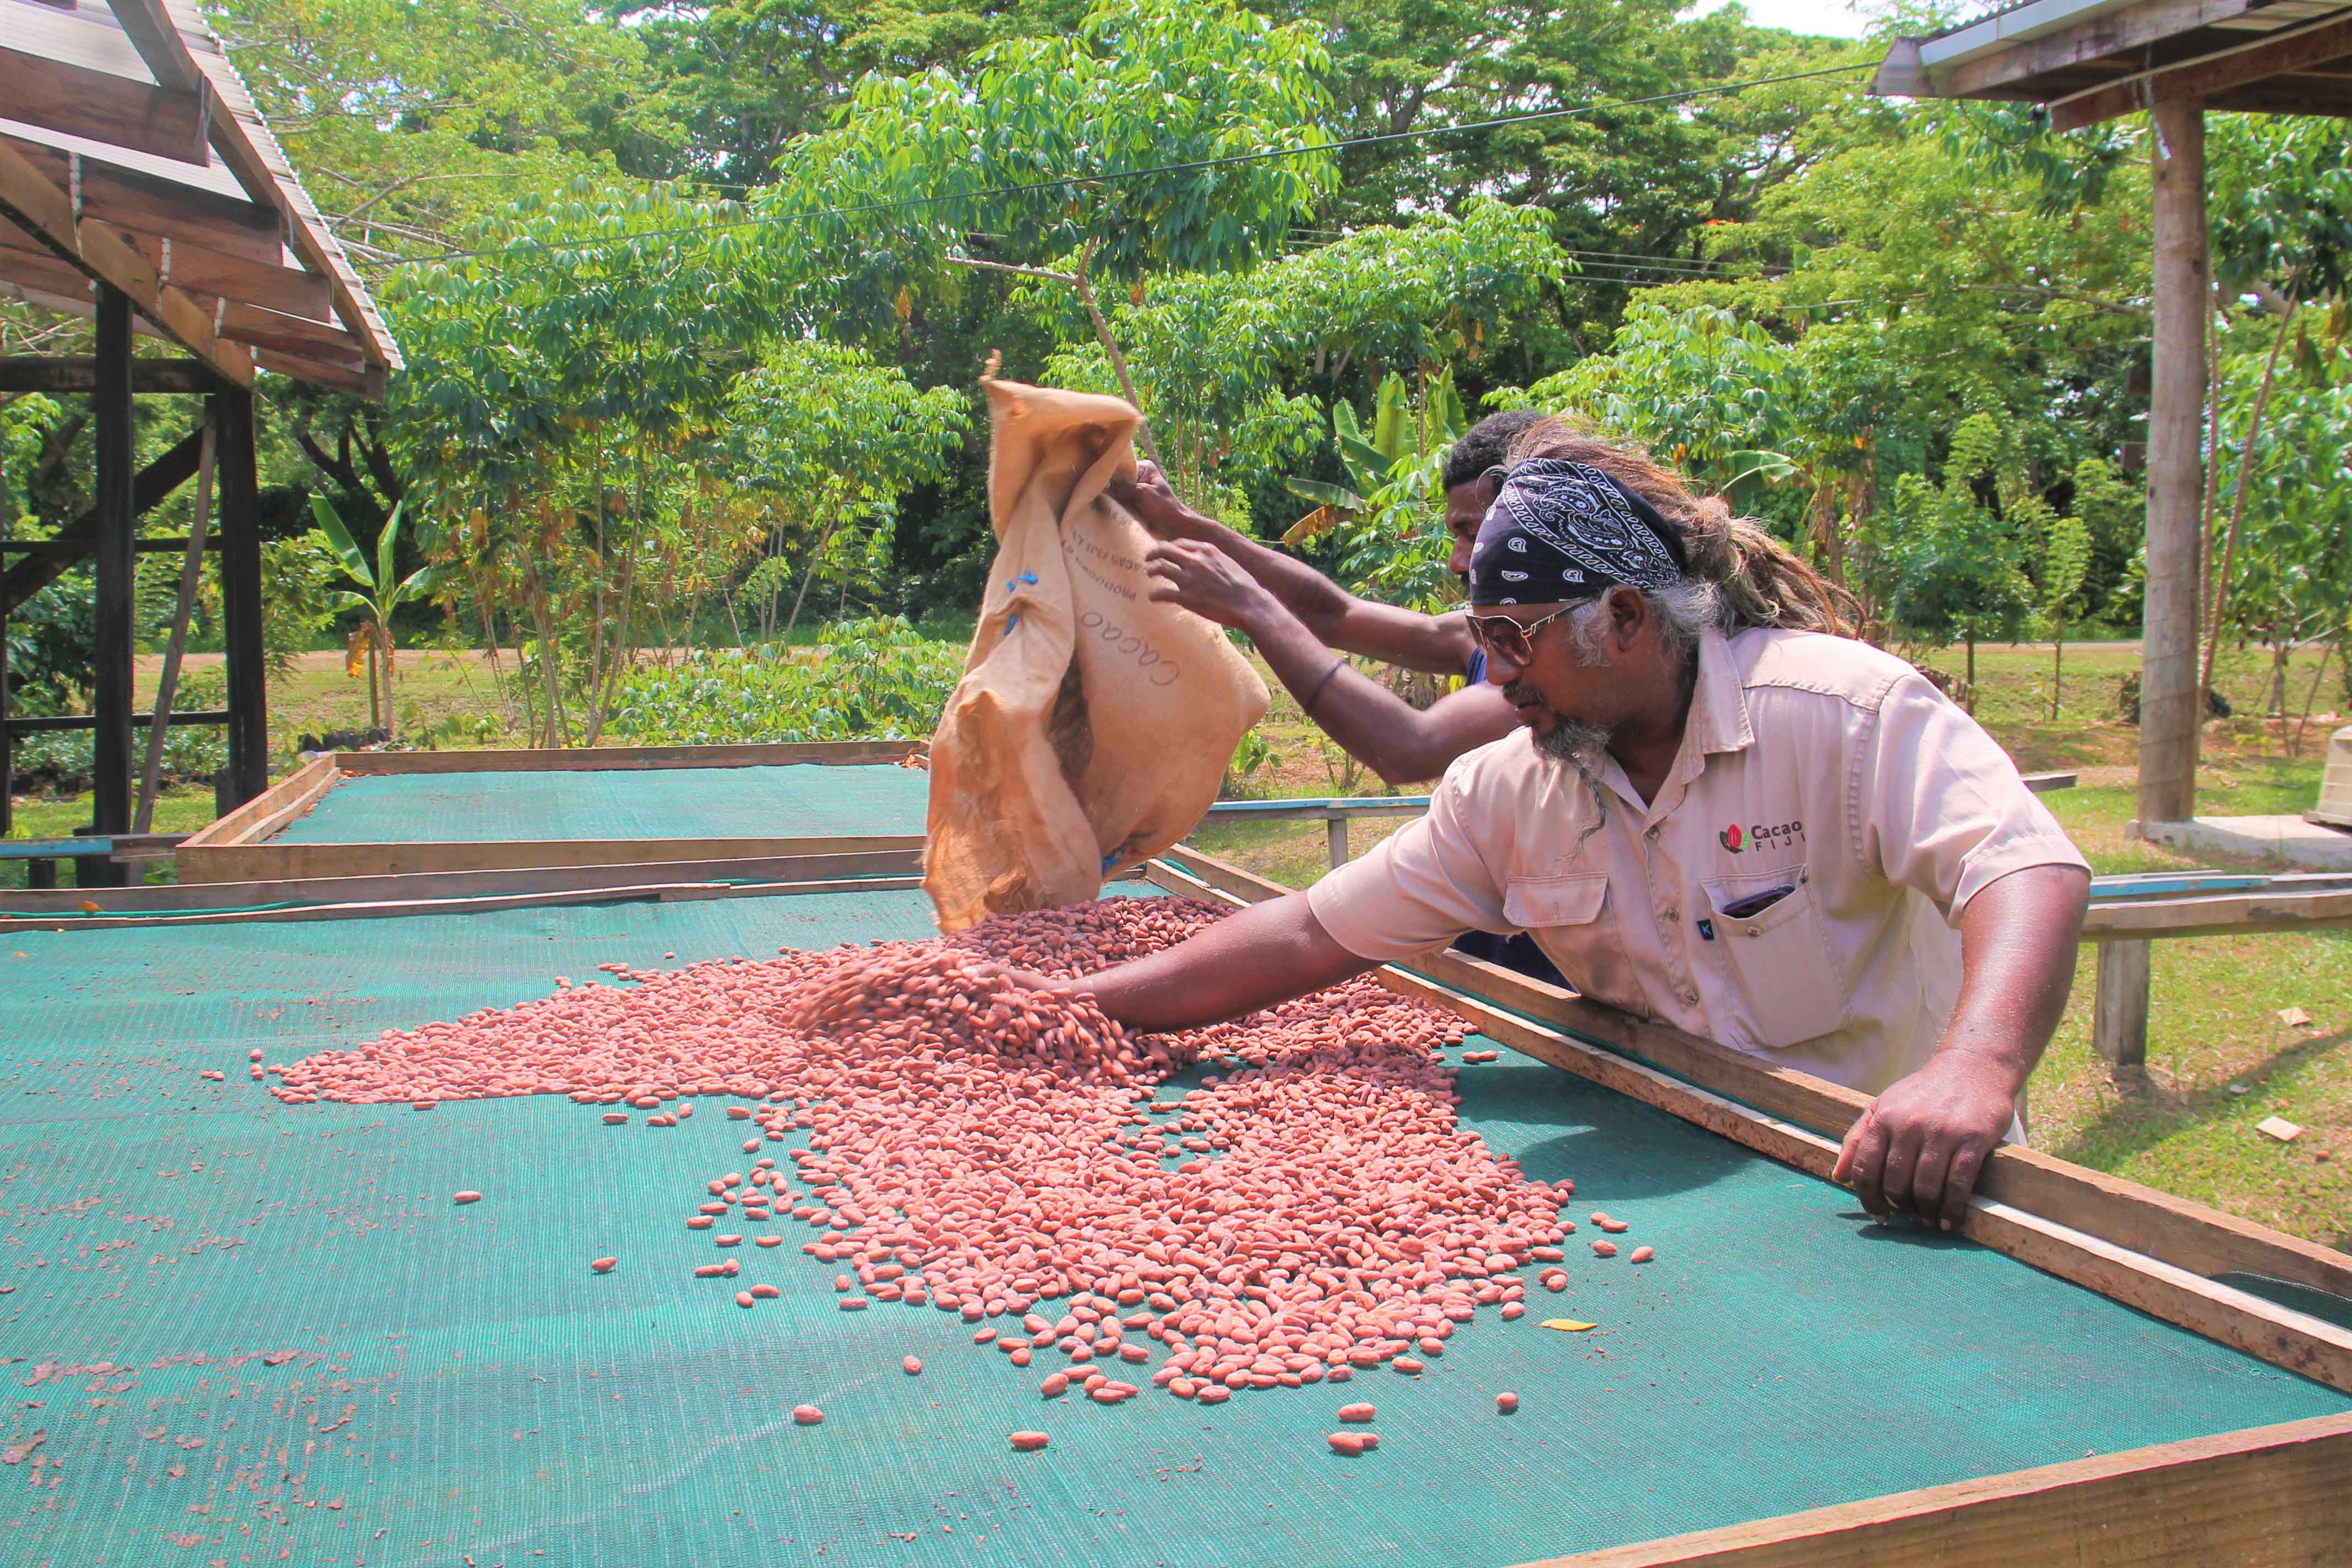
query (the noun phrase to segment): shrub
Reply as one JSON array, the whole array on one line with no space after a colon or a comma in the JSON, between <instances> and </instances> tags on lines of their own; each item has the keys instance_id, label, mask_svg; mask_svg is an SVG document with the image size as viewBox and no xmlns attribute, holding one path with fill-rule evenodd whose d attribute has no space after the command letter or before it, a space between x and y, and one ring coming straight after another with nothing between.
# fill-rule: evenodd
<instances>
[{"instance_id":1,"label":"shrub","mask_svg":"<svg viewBox=\"0 0 2352 1568\"><path fill-rule=\"evenodd\" d=\"M901 617L838 623L813 646L692 651L672 666L640 665L623 679L611 727L614 735L643 744L710 744L929 737L962 670L963 650L956 645L926 639Z\"/></svg>"}]
</instances>

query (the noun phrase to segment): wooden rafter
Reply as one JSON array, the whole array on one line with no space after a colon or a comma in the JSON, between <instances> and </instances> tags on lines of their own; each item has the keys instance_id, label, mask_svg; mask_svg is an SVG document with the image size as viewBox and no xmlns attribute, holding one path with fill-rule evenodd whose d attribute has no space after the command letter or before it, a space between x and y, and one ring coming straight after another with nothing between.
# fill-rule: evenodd
<instances>
[{"instance_id":1,"label":"wooden rafter","mask_svg":"<svg viewBox=\"0 0 2352 1568\"><path fill-rule=\"evenodd\" d=\"M241 82L194 7L163 0L108 0L135 42L142 30L168 31L192 66L208 82L225 111L213 124L214 144L227 167L257 200L272 200L285 214L288 243L308 268L328 278L340 317L352 329L370 364L380 370L400 369L401 361L391 336L343 252L303 187ZM205 47L192 47L190 38L203 39Z\"/></svg>"},{"instance_id":2,"label":"wooden rafter","mask_svg":"<svg viewBox=\"0 0 2352 1568\"><path fill-rule=\"evenodd\" d=\"M2306 30L2155 69L2133 79L2052 103L2052 128L2062 132L2078 129L2142 109L2157 99L2210 99L2284 77L2280 90L2292 93L2294 79L2324 65L2352 57L2352 11L2343 16Z\"/></svg>"},{"instance_id":3,"label":"wooden rafter","mask_svg":"<svg viewBox=\"0 0 2352 1568\"><path fill-rule=\"evenodd\" d=\"M122 289L141 321L189 348L233 381L248 384L258 348L273 370L378 400L400 356L372 300L289 165L201 14L177 0L79 0L75 5L0 1L0 289L47 309L85 315L98 304L92 285Z\"/></svg>"},{"instance_id":4,"label":"wooden rafter","mask_svg":"<svg viewBox=\"0 0 2352 1568\"><path fill-rule=\"evenodd\" d=\"M60 187L79 193L79 217L95 219L140 236L186 241L259 265L278 265L286 254L279 216L275 210L222 192L180 184L88 151L0 133L0 142Z\"/></svg>"},{"instance_id":5,"label":"wooden rafter","mask_svg":"<svg viewBox=\"0 0 2352 1568\"><path fill-rule=\"evenodd\" d=\"M249 386L255 371L252 357L241 345L221 340L203 310L183 291L166 283L128 241L104 223L79 216L75 198L20 153L11 139L0 138L0 216L47 245L56 256L90 279L121 290L142 315L228 380Z\"/></svg>"},{"instance_id":6,"label":"wooden rafter","mask_svg":"<svg viewBox=\"0 0 2352 1568\"><path fill-rule=\"evenodd\" d=\"M208 84L194 91L173 91L110 73L0 45L0 105L6 118L68 134L104 141L157 156L201 165L209 163L207 121L211 98Z\"/></svg>"},{"instance_id":7,"label":"wooden rafter","mask_svg":"<svg viewBox=\"0 0 2352 1568\"><path fill-rule=\"evenodd\" d=\"M276 314L298 316L316 324L335 321L330 289L325 278L294 268L262 264L181 241L132 235L126 237L163 281L178 287L194 297L207 297L251 304ZM0 251L46 259L53 255L49 247L5 222L0 220ZM0 273L16 265L11 260L0 263Z\"/></svg>"}]
</instances>

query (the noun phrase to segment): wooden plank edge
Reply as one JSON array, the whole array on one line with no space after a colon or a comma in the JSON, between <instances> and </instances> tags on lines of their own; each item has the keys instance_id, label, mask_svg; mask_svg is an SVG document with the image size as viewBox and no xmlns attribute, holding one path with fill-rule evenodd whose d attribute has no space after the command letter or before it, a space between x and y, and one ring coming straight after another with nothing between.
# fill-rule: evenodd
<instances>
[{"instance_id":1,"label":"wooden plank edge","mask_svg":"<svg viewBox=\"0 0 2352 1568\"><path fill-rule=\"evenodd\" d=\"M199 830L182 846L183 849L203 849L253 842L257 836L259 823L285 815L331 787L340 775L335 758L321 755L276 784L268 790Z\"/></svg>"},{"instance_id":2,"label":"wooden plank edge","mask_svg":"<svg viewBox=\"0 0 2352 1568\"><path fill-rule=\"evenodd\" d=\"M250 843L208 847L183 846L179 857L184 879L202 882L287 880L344 877L417 875L462 871L541 870L570 867L776 858L807 855L919 851L924 840L919 834L758 839L685 839L434 841L318 844Z\"/></svg>"},{"instance_id":3,"label":"wooden plank edge","mask_svg":"<svg viewBox=\"0 0 2352 1568\"><path fill-rule=\"evenodd\" d=\"M663 882L559 891L295 906L264 910L224 910L154 915L91 915L51 925L35 921L13 922L16 931L43 930L57 934L89 931L278 921L302 921L487 912L520 909L639 901L688 902L739 898L917 889L922 884L919 875L835 879L789 883Z\"/></svg>"},{"instance_id":4,"label":"wooden plank edge","mask_svg":"<svg viewBox=\"0 0 2352 1568\"><path fill-rule=\"evenodd\" d=\"M557 892L670 881L760 880L783 882L844 876L919 875L920 855L909 850L683 862L630 863L604 866L420 873L236 882L201 882L125 889L0 890L0 929L79 914L82 902L97 902L100 913L181 913L287 903L349 903L440 898L476 892Z\"/></svg>"},{"instance_id":5,"label":"wooden plank edge","mask_svg":"<svg viewBox=\"0 0 2352 1568\"><path fill-rule=\"evenodd\" d=\"M502 772L622 771L647 769L812 764L851 765L894 763L926 750L926 742L905 740L816 742L757 742L709 746L491 749L421 752L334 752L335 763L347 775Z\"/></svg>"},{"instance_id":6,"label":"wooden plank edge","mask_svg":"<svg viewBox=\"0 0 2352 1568\"><path fill-rule=\"evenodd\" d=\"M2352 1256L2195 1202L2082 1167L2030 1148L2005 1144L1987 1162L1979 1180L1979 1193L2203 1277L2240 1271L2268 1276L2352 1300ZM1871 1097L1664 1026L1647 1022L1489 963L1449 952L1413 960L1413 968L1444 984L1477 994L1586 1041L1646 1063L1833 1140L1841 1140ZM1291 889L1181 845L1162 858L1195 877L1191 891L1204 885L1251 903Z\"/></svg>"},{"instance_id":7,"label":"wooden plank edge","mask_svg":"<svg viewBox=\"0 0 2352 1568\"><path fill-rule=\"evenodd\" d=\"M1937 1564L1940 1568L1999 1568L2026 1561L2107 1568L2129 1564L2321 1563L2336 1558L2352 1526L2352 1415L2328 1415L2098 1456L1521 1565L1533 1568L1855 1568L1867 1564Z\"/></svg>"},{"instance_id":8,"label":"wooden plank edge","mask_svg":"<svg viewBox=\"0 0 2352 1568\"><path fill-rule=\"evenodd\" d=\"M2208 935L2274 933L2337 929L2352 923L2352 890L2277 891L2266 889L2248 892L2223 891L2095 904L2085 915L2084 940L2167 939Z\"/></svg>"}]
</instances>

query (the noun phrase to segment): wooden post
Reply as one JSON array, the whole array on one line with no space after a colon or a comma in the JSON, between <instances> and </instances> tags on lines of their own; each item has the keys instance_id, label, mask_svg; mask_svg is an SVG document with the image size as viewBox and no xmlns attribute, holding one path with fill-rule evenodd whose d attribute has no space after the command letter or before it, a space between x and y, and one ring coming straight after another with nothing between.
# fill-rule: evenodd
<instances>
[{"instance_id":1,"label":"wooden post","mask_svg":"<svg viewBox=\"0 0 2352 1568\"><path fill-rule=\"evenodd\" d=\"M97 528L95 548L94 734L91 824L94 833L110 836L129 831L131 822L132 695L135 537L135 405L132 389L131 307L128 296L113 287L102 287L96 307L96 384L92 393ZM77 861L77 880L89 886L119 881L119 869L104 858L86 858Z\"/></svg>"},{"instance_id":2,"label":"wooden post","mask_svg":"<svg viewBox=\"0 0 2352 1568\"><path fill-rule=\"evenodd\" d=\"M1340 816L1333 816L1327 819L1327 836L1330 868L1336 868L1346 864L1349 858L1349 831L1348 818Z\"/></svg>"},{"instance_id":3,"label":"wooden post","mask_svg":"<svg viewBox=\"0 0 2352 1568\"><path fill-rule=\"evenodd\" d=\"M2201 100L2168 100L2154 106L2154 322L2148 437L2145 600L2137 812L2140 824L2183 821L2193 816L2198 748L2204 705L2197 670L2202 574L2203 421L2207 383L2204 321L2210 308Z\"/></svg>"},{"instance_id":4,"label":"wooden post","mask_svg":"<svg viewBox=\"0 0 2352 1568\"><path fill-rule=\"evenodd\" d=\"M233 806L252 799L268 788L268 736L262 643L259 542L260 517L253 396L249 389L232 385L209 395L206 414L213 431L218 498L218 565L222 592L227 705L228 796Z\"/></svg>"},{"instance_id":5,"label":"wooden post","mask_svg":"<svg viewBox=\"0 0 2352 1568\"><path fill-rule=\"evenodd\" d=\"M2100 942L2096 945L2096 968L2092 1042L2097 1054L2116 1068L2145 1067L2151 974L2151 942L2146 939Z\"/></svg>"}]
</instances>

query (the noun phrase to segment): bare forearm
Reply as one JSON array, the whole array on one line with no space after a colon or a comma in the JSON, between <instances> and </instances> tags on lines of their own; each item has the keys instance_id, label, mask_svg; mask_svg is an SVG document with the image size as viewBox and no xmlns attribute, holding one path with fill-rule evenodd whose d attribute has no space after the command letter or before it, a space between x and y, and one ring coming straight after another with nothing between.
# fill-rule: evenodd
<instances>
[{"instance_id":1,"label":"bare forearm","mask_svg":"<svg viewBox=\"0 0 2352 1568\"><path fill-rule=\"evenodd\" d=\"M1297 618L1276 605L1251 617L1242 627L1308 719L1391 786L1434 779L1462 752L1506 735L1515 726L1515 710L1497 689L1484 687L1448 697L1426 710L1417 709L1387 688L1342 662Z\"/></svg>"},{"instance_id":2,"label":"bare forearm","mask_svg":"<svg viewBox=\"0 0 2352 1568\"><path fill-rule=\"evenodd\" d=\"M1998 879L1975 894L1962 918L1964 982L1940 1050L1962 1052L2002 1068L2021 1089L2063 1013L2074 979L2081 925L2087 907L2089 879L2074 867L2031 867Z\"/></svg>"},{"instance_id":3,"label":"bare forearm","mask_svg":"<svg viewBox=\"0 0 2352 1568\"><path fill-rule=\"evenodd\" d=\"M1151 1032L1193 1027L1237 1016L1339 983L1376 966L1338 944L1315 919L1304 896L1296 894L1244 910L1175 947L1085 978L1077 984L1093 994L1105 1014L1134 1029Z\"/></svg>"},{"instance_id":4,"label":"bare forearm","mask_svg":"<svg viewBox=\"0 0 2352 1568\"><path fill-rule=\"evenodd\" d=\"M1266 546L1208 517L1187 509L1182 515L1181 535L1212 545L1244 570L1318 638L1327 643L1335 641L1348 613L1352 596L1307 563Z\"/></svg>"}]
</instances>

